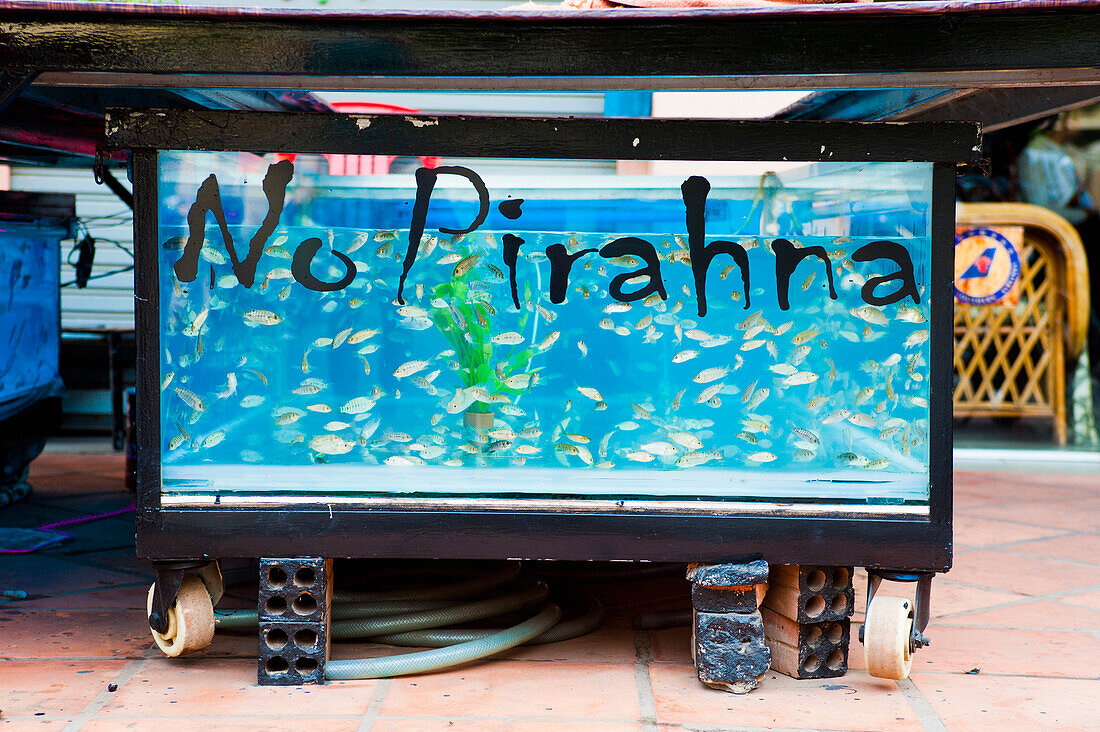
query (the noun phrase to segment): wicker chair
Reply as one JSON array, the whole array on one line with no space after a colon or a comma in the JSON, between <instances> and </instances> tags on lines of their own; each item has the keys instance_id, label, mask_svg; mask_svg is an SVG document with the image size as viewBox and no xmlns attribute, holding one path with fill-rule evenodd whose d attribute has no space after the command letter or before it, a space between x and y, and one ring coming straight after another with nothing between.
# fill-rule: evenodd
<instances>
[{"instance_id":1,"label":"wicker chair","mask_svg":"<svg viewBox=\"0 0 1100 732\"><path fill-rule=\"evenodd\" d=\"M956 303L954 315L954 413L956 417L1047 417L1053 419L1054 437L1059 444L1066 444L1067 407L1066 378L1067 365L1075 362L1084 348L1089 316L1089 286L1086 254L1076 230L1064 218L1040 206L1016 203L962 203L957 208L957 227L1023 226L1024 240L1020 255L1019 300L1017 306L993 305L968 306Z\"/></svg>"}]
</instances>

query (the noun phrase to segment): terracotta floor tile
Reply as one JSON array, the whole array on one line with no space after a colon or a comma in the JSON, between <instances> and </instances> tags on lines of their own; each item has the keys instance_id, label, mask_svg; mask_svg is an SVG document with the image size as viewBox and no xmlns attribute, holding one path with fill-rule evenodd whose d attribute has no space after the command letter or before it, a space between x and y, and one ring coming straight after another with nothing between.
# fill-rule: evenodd
<instances>
[{"instance_id":1,"label":"terracotta floor tile","mask_svg":"<svg viewBox=\"0 0 1100 732\"><path fill-rule=\"evenodd\" d=\"M326 732L353 732L359 728L361 718L356 716L347 717L325 716L294 717L230 716L187 716L172 714L170 709L164 713L171 716L131 718L105 717L94 717L81 728L81 732L115 732L123 730L137 732L165 732L169 730L215 730L219 732L302 732L306 729L322 730Z\"/></svg>"},{"instance_id":2,"label":"terracotta floor tile","mask_svg":"<svg viewBox=\"0 0 1100 732\"><path fill-rule=\"evenodd\" d=\"M955 496L962 495L969 497L979 498L996 503L1036 500L1062 500L1086 497L1098 487L1095 477L1085 474L1070 474L995 472L980 473L965 471L955 472Z\"/></svg>"},{"instance_id":3,"label":"terracotta floor tile","mask_svg":"<svg viewBox=\"0 0 1100 732\"><path fill-rule=\"evenodd\" d=\"M134 523L131 517L119 517L100 521L60 527L56 530L71 536L30 555L4 556L6 562L10 560L13 564L36 558L52 558L64 561L71 560L81 565L95 564L86 558L89 553L108 551L129 551L132 555L134 544ZM30 504L24 505L17 504L0 512L0 527L34 528L75 517L87 512L62 511L41 505ZM149 574L147 564L141 574ZM118 566L110 566L106 569L117 570Z\"/></svg>"},{"instance_id":4,"label":"terracotta floor tile","mask_svg":"<svg viewBox=\"0 0 1100 732\"><path fill-rule=\"evenodd\" d=\"M0 655L10 658L101 657L139 657L152 642L147 629L145 612L138 610L12 610L0 608L0 636L3 640Z\"/></svg>"},{"instance_id":5,"label":"terracotta floor tile","mask_svg":"<svg viewBox=\"0 0 1100 732\"><path fill-rule=\"evenodd\" d=\"M127 550L133 552L135 528L133 515L129 514L99 521L63 527L59 530L72 534L73 538L43 551L46 555L61 558L72 557L81 559L86 555L97 552ZM131 568L125 564L105 567L110 570L132 572ZM142 576L151 576L149 565L144 563L139 571ZM99 508L108 508L98 506L91 510L81 510L80 514L97 513ZM58 515L56 519L66 519L69 515Z\"/></svg>"},{"instance_id":6,"label":"terracotta floor tile","mask_svg":"<svg viewBox=\"0 0 1100 732\"><path fill-rule=\"evenodd\" d=\"M997 590L990 590L972 587L951 581L941 576L933 581L932 590L931 615L933 619L956 613L991 606L1023 598L1019 593Z\"/></svg>"},{"instance_id":7,"label":"terracotta floor tile","mask_svg":"<svg viewBox=\"0 0 1100 732\"><path fill-rule=\"evenodd\" d=\"M915 674L912 679L949 730L1022 730L1045 729L1076 730L1095 729L1097 724L1097 681L1091 680L991 676L981 675Z\"/></svg>"},{"instance_id":8,"label":"terracotta floor tile","mask_svg":"<svg viewBox=\"0 0 1100 732\"><path fill-rule=\"evenodd\" d=\"M57 557L35 554L27 554L0 558L4 565L3 574L5 589L22 589L32 596L52 595L84 589L102 589L113 586L133 584L136 580L133 574L89 567Z\"/></svg>"},{"instance_id":9,"label":"terracotta floor tile","mask_svg":"<svg viewBox=\"0 0 1100 732\"><path fill-rule=\"evenodd\" d=\"M258 658L258 630L247 632L216 631L214 638L210 646L202 651L196 652L192 657L228 658L228 657L249 659L253 661Z\"/></svg>"},{"instance_id":10,"label":"terracotta floor tile","mask_svg":"<svg viewBox=\"0 0 1100 732\"><path fill-rule=\"evenodd\" d=\"M1020 630L1008 631L999 629L944 626L936 626L928 631L933 644L914 655L913 673L929 671L960 673L977 667L986 673L1085 678L1096 676L1096 658L1100 656L1100 639L1090 632L1071 632L1044 630Z\"/></svg>"},{"instance_id":11,"label":"terracotta floor tile","mask_svg":"<svg viewBox=\"0 0 1100 732\"><path fill-rule=\"evenodd\" d=\"M52 718L44 716L36 716L28 718L19 718L9 719L6 715L0 718L0 728L7 730L30 729L39 732L63 731L70 726L73 720L68 718Z\"/></svg>"},{"instance_id":12,"label":"terracotta floor tile","mask_svg":"<svg viewBox=\"0 0 1100 732\"><path fill-rule=\"evenodd\" d=\"M574 721L556 721L517 720L509 722L505 728L509 732L567 732L639 732L643 729L642 722L602 720Z\"/></svg>"},{"instance_id":13,"label":"terracotta floor tile","mask_svg":"<svg viewBox=\"0 0 1100 732\"><path fill-rule=\"evenodd\" d=\"M148 579L150 583L153 581L155 574L150 563L135 556L133 546L125 549L100 552L83 552L71 558L85 564L115 571L131 573Z\"/></svg>"},{"instance_id":14,"label":"terracotta floor tile","mask_svg":"<svg viewBox=\"0 0 1100 732\"><path fill-rule=\"evenodd\" d=\"M1050 558L1076 561L1100 566L1100 534L1094 533L1079 533L1068 536L1028 542L1004 548L1009 551L1041 556Z\"/></svg>"},{"instance_id":15,"label":"terracotta floor tile","mask_svg":"<svg viewBox=\"0 0 1100 732\"><path fill-rule=\"evenodd\" d=\"M915 656L918 687L951 729L1038 727L1084 728L1093 723L1097 697L1093 659L1100 654L1100 534L1063 535L1100 525L1100 479L1087 475L1010 474L969 471L956 473L956 569L933 583L932 645ZM29 557L1 559L4 588L26 589L34 599L0 604L0 655L19 654L18 660L0 660L0 728L60 729L126 667L125 655L140 657L150 645L143 611L149 567L131 554L132 517L73 526L78 539ZM620 732L640 730L632 617L644 611L690 607L689 584L678 575L647 580L600 582L589 588L605 602L610 620L595 634L558 644L516 650L511 656L434 675L393 680L372 730L376 732L438 730L478 732ZM232 634L222 631L208 650L185 659L148 658L84 730L246 729L251 730L356 729L378 685L375 681L345 682L310 688L256 687L256 633ZM758 691L738 697L702 687L690 662L688 627L648 632L654 662L649 668L660 721L671 732L729 726L905 730L920 727L911 705L893 683L870 679L864 670L862 645L852 639L848 676L834 680L796 681L770 671ZM133 497L122 491L122 456L55 455L37 460L32 471L33 499L0 511L0 525L29 526L127 504ZM337 644L334 658L387 654L409 651L367 643ZM225 607L255 607L255 587L241 586ZM26 660L25 655L99 655L103 661ZM1038 594L1082 588L1080 594L1051 599L1029 599ZM853 631L861 616L865 585L859 581ZM884 585L889 595L912 593L912 585ZM976 666L983 672L975 677L961 673ZM275 716L290 707L299 717ZM987 547L1022 541L999 551Z\"/></svg>"},{"instance_id":16,"label":"terracotta floor tile","mask_svg":"<svg viewBox=\"0 0 1100 732\"><path fill-rule=\"evenodd\" d=\"M1079 497L1081 490L1078 486L1059 484L1048 476L1037 474L1019 474L1000 472L955 471L953 484L954 488L953 497L956 511L966 511L984 506L1001 505L1018 501L1033 500L1039 497L1051 499L1063 499Z\"/></svg>"},{"instance_id":17,"label":"terracotta floor tile","mask_svg":"<svg viewBox=\"0 0 1100 732\"><path fill-rule=\"evenodd\" d=\"M77 517L79 513L75 511L67 511L32 500L25 500L6 507L0 513L0 527L12 527L33 528L60 520ZM6 559L15 559L23 555L15 555Z\"/></svg>"},{"instance_id":18,"label":"terracotta floor tile","mask_svg":"<svg viewBox=\"0 0 1100 732\"><path fill-rule=\"evenodd\" d=\"M954 539L974 547L981 547L1025 540L1050 537L1065 534L1065 529L1022 525L977 517L970 515L957 515L954 520Z\"/></svg>"},{"instance_id":19,"label":"terracotta floor tile","mask_svg":"<svg viewBox=\"0 0 1100 732\"><path fill-rule=\"evenodd\" d=\"M63 592L55 594L32 595L33 599L0 604L0 617L6 609L34 609L39 608L62 609L98 609L107 610L130 609L145 609L149 582L140 581L129 585L119 585L101 590L69 592Z\"/></svg>"},{"instance_id":20,"label":"terracotta floor tile","mask_svg":"<svg viewBox=\"0 0 1100 732\"><path fill-rule=\"evenodd\" d=\"M641 722L613 721L605 719L576 721L556 720L492 719L481 718L473 719L438 717L416 718L379 716L371 728L371 732L640 732L643 728Z\"/></svg>"},{"instance_id":21,"label":"terracotta floor tile","mask_svg":"<svg viewBox=\"0 0 1100 732\"><path fill-rule=\"evenodd\" d=\"M1000 505L1001 501L990 496L979 494L971 494L960 490L957 476L953 496L953 508L956 516L962 513L994 505Z\"/></svg>"},{"instance_id":22,"label":"terracotta floor tile","mask_svg":"<svg viewBox=\"0 0 1100 732\"><path fill-rule=\"evenodd\" d=\"M511 729L508 725L508 721L500 719L465 719L441 717L414 718L408 717L391 717L379 716L370 728L370 732L440 732L444 731L449 732L506 732Z\"/></svg>"},{"instance_id":23,"label":"terracotta floor tile","mask_svg":"<svg viewBox=\"0 0 1100 732\"><path fill-rule=\"evenodd\" d=\"M87 470L116 470L121 474L125 460L123 453L89 454L47 452L40 458L31 463L30 476L32 480L36 478Z\"/></svg>"},{"instance_id":24,"label":"terracotta floor tile","mask_svg":"<svg viewBox=\"0 0 1100 732\"><path fill-rule=\"evenodd\" d=\"M650 644L654 660L660 662L669 662L691 664L691 629L687 626L649 631Z\"/></svg>"},{"instance_id":25,"label":"terracotta floor tile","mask_svg":"<svg viewBox=\"0 0 1100 732\"><path fill-rule=\"evenodd\" d=\"M1100 583L1100 573L1095 568L992 550L980 550L959 555L950 573L951 580L1033 596L1086 587Z\"/></svg>"},{"instance_id":26,"label":"terracotta floor tile","mask_svg":"<svg viewBox=\"0 0 1100 732\"><path fill-rule=\"evenodd\" d=\"M1089 592L1065 596L1058 599L1056 603L1092 608L1096 608L1100 607L1100 591Z\"/></svg>"},{"instance_id":27,"label":"terracotta floor tile","mask_svg":"<svg viewBox=\"0 0 1100 732\"><path fill-rule=\"evenodd\" d=\"M48 717L72 717L80 714L85 708L129 662L122 660L72 661L52 660L21 661L17 660L0 660L0 708L3 712L0 722L30 727L37 722L36 714L41 713Z\"/></svg>"},{"instance_id":28,"label":"terracotta floor tile","mask_svg":"<svg viewBox=\"0 0 1100 732\"><path fill-rule=\"evenodd\" d=\"M949 572L945 575L938 575L932 585L931 619L935 619L949 615L998 605L1008 602L1025 599L1025 595L1009 591L978 588L952 581L954 574ZM856 596L854 619L860 619L864 617L866 599L866 574L861 570L856 573L854 584ZM879 591L889 596L915 598L915 584L883 582Z\"/></svg>"},{"instance_id":29,"label":"terracotta floor tile","mask_svg":"<svg viewBox=\"0 0 1100 732\"><path fill-rule=\"evenodd\" d=\"M985 518L998 519L1035 526L1053 527L1079 531L1100 531L1100 506L1093 505L1092 501L1072 500L1065 501L1034 501L1000 504L977 508L967 512L971 515Z\"/></svg>"},{"instance_id":30,"label":"terracotta floor tile","mask_svg":"<svg viewBox=\"0 0 1100 732\"><path fill-rule=\"evenodd\" d=\"M937 626L1009 628L1025 629L1076 629L1080 630L1100 628L1100 610L1045 601L1037 600L1001 608L961 614L937 621Z\"/></svg>"},{"instance_id":31,"label":"terracotta floor tile","mask_svg":"<svg viewBox=\"0 0 1100 732\"><path fill-rule=\"evenodd\" d=\"M295 714L344 716L361 715L365 712L377 681L339 682L309 687L263 687L256 685L256 660L252 659L213 659L197 657L170 658L158 657L144 662L140 670L111 697L110 702L96 716L138 718L149 716L238 715L270 715L273 711L293 709Z\"/></svg>"},{"instance_id":32,"label":"terracotta floor tile","mask_svg":"<svg viewBox=\"0 0 1100 732\"><path fill-rule=\"evenodd\" d=\"M640 714L633 665L624 663L526 662L501 660L483 663L450 672L395 680L389 689L381 711L383 716L421 716L427 711L437 716L512 718L636 719Z\"/></svg>"},{"instance_id":33,"label":"terracotta floor tile","mask_svg":"<svg viewBox=\"0 0 1100 732\"><path fill-rule=\"evenodd\" d=\"M36 480L32 477L30 481L32 488L31 501L43 504L83 510L90 508L94 511L93 505L104 505L103 511L116 510L106 506L108 501L113 501L121 508L135 501L135 495L125 490L123 477L89 472L71 473L48 480Z\"/></svg>"},{"instance_id":34,"label":"terracotta floor tile","mask_svg":"<svg viewBox=\"0 0 1100 732\"><path fill-rule=\"evenodd\" d=\"M692 666L654 663L651 667L651 676L659 723L680 724L689 729L694 725L741 727L776 727L806 729L899 730L922 728L914 712L894 683L872 679L862 672L852 672L840 679L818 680L795 680L770 670L757 690L744 695L735 695L706 688L697 679Z\"/></svg>"},{"instance_id":35,"label":"terracotta floor tile","mask_svg":"<svg viewBox=\"0 0 1100 732\"><path fill-rule=\"evenodd\" d=\"M81 497L93 493L110 492L123 496L128 496L133 500L134 494L125 489L125 478L122 470L99 470L92 467L55 471L37 470L33 468L43 460L37 460L33 463L29 481L33 489L32 500L54 501L68 497Z\"/></svg>"}]
</instances>

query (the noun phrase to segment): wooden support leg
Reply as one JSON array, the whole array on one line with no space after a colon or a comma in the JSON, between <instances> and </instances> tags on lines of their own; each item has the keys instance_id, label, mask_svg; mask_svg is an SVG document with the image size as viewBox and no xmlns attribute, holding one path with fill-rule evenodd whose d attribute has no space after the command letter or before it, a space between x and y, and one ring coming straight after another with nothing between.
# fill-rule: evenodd
<instances>
[{"instance_id":1,"label":"wooden support leg","mask_svg":"<svg viewBox=\"0 0 1100 732\"><path fill-rule=\"evenodd\" d=\"M707 565L694 564L689 566L687 576L692 582L693 619L692 628L692 653L699 679L704 685L734 693L747 693L758 685L770 663L770 652L765 643L763 623L758 605L765 592L768 568L763 560L737 564Z\"/></svg>"},{"instance_id":2,"label":"wooden support leg","mask_svg":"<svg viewBox=\"0 0 1100 732\"><path fill-rule=\"evenodd\" d=\"M768 589L763 601L761 610L766 642L772 653L771 668L794 678L831 678L846 674L850 639L850 617L854 609L853 568L785 565L771 566Z\"/></svg>"},{"instance_id":3,"label":"wooden support leg","mask_svg":"<svg viewBox=\"0 0 1100 732\"><path fill-rule=\"evenodd\" d=\"M265 558L260 560L259 610L259 647L258 680L259 685L295 685L324 683L326 663L329 651L331 613L332 560L323 558Z\"/></svg>"}]
</instances>

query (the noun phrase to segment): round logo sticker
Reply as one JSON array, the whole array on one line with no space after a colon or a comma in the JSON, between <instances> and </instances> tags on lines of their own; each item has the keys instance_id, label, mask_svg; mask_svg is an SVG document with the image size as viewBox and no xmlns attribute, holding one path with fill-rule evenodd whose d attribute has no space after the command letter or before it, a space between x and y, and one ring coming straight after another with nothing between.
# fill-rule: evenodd
<instances>
[{"instance_id":1,"label":"round logo sticker","mask_svg":"<svg viewBox=\"0 0 1100 732\"><path fill-rule=\"evenodd\" d=\"M999 302L1011 292L1020 275L1020 260L1016 247L1001 233L992 229L974 228L958 232L955 239L955 297L961 303L971 305L987 305Z\"/></svg>"}]
</instances>

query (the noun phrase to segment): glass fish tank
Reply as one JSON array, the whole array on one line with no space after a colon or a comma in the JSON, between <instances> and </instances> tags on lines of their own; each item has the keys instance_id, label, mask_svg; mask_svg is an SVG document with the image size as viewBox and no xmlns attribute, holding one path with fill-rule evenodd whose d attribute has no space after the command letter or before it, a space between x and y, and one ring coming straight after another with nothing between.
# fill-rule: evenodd
<instances>
[{"instance_id":1,"label":"glass fish tank","mask_svg":"<svg viewBox=\"0 0 1100 732\"><path fill-rule=\"evenodd\" d=\"M67 228L55 219L43 217L41 221L0 221L0 341L5 344L0 357L0 421L8 419L39 400L60 395L64 391L59 374L60 314L58 291L60 270L59 261L60 241L69 235Z\"/></svg>"},{"instance_id":2,"label":"glass fish tank","mask_svg":"<svg viewBox=\"0 0 1100 732\"><path fill-rule=\"evenodd\" d=\"M444 160L436 168L413 162L386 175L329 175L323 162L302 157L206 152L162 152L159 157L160 470L165 500L216 502L235 497L493 497L526 499L823 504L927 505L929 493L929 296L932 163L775 162L732 166L628 173L529 161L522 170L491 159Z\"/></svg>"}]
</instances>

